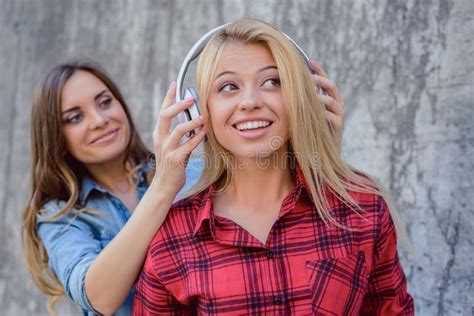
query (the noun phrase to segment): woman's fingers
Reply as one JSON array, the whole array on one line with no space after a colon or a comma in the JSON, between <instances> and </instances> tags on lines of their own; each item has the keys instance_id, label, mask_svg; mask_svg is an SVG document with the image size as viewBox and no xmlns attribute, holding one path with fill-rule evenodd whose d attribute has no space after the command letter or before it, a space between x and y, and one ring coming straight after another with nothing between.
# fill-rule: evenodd
<instances>
[{"instance_id":1,"label":"woman's fingers","mask_svg":"<svg viewBox=\"0 0 474 316\"><path fill-rule=\"evenodd\" d=\"M317 75L322 76L327 78L328 77L326 73L322 67L317 63L313 60L309 60L309 63L311 67L316 73Z\"/></svg>"},{"instance_id":2,"label":"woman's fingers","mask_svg":"<svg viewBox=\"0 0 474 316\"><path fill-rule=\"evenodd\" d=\"M194 98L193 97L189 97L167 108L160 112L160 115L164 118L172 119L178 115L178 114L191 106L194 102Z\"/></svg>"},{"instance_id":3,"label":"woman's fingers","mask_svg":"<svg viewBox=\"0 0 474 316\"><path fill-rule=\"evenodd\" d=\"M192 150L196 148L206 135L206 129L204 125L204 121L202 117L199 117L191 121L179 124L171 133L165 137L155 140L155 154L156 168L155 177L162 179L166 179L177 193L181 189L185 181L184 170ZM199 130L194 137L182 143L180 143L181 138L187 133L198 128Z\"/></svg>"},{"instance_id":4,"label":"woman's fingers","mask_svg":"<svg viewBox=\"0 0 474 316\"><path fill-rule=\"evenodd\" d=\"M325 95L319 95L319 96L325 107L325 113L326 119L331 127L331 131L336 142L337 149L341 152L342 138L342 134L344 114L344 110L343 106L332 97Z\"/></svg>"},{"instance_id":5,"label":"woman's fingers","mask_svg":"<svg viewBox=\"0 0 474 316\"><path fill-rule=\"evenodd\" d=\"M161 125L167 125L160 119L161 117L161 113L172 104L176 93L176 84L174 80L170 85L166 93L165 97L161 106L159 116L157 120L153 134L154 136L158 136L160 129L165 128Z\"/></svg>"},{"instance_id":6,"label":"woman's fingers","mask_svg":"<svg viewBox=\"0 0 474 316\"><path fill-rule=\"evenodd\" d=\"M313 80L315 84L321 87L327 92L329 96L333 97L337 102L341 103L341 96L339 92L338 88L334 81L331 80L325 77L324 77L317 75L313 75Z\"/></svg>"},{"instance_id":7,"label":"woman's fingers","mask_svg":"<svg viewBox=\"0 0 474 316\"><path fill-rule=\"evenodd\" d=\"M176 127L172 132L167 142L172 148L174 148L180 144L182 138L188 133L201 127L203 127L204 123L204 120L202 116L200 116L190 121L177 125Z\"/></svg>"},{"instance_id":8,"label":"woman's fingers","mask_svg":"<svg viewBox=\"0 0 474 316\"><path fill-rule=\"evenodd\" d=\"M329 111L325 111L326 119L335 130L339 130L342 126L342 121L341 116L339 116Z\"/></svg>"},{"instance_id":9,"label":"woman's fingers","mask_svg":"<svg viewBox=\"0 0 474 316\"><path fill-rule=\"evenodd\" d=\"M325 115L327 120L331 127L331 130L336 141L339 151L341 150L343 121L344 117L344 105L338 88L334 81L330 80L326 72L319 64L310 59L309 64L316 74L312 76L315 85L319 86L326 91L328 95L320 93L319 96L325 107Z\"/></svg>"},{"instance_id":10,"label":"woman's fingers","mask_svg":"<svg viewBox=\"0 0 474 316\"><path fill-rule=\"evenodd\" d=\"M180 172L175 172L177 171L176 167L182 170L185 169L192 152L199 144L203 140L205 136L207 131L205 125L195 136L187 141L183 144L179 145L179 147L171 151L167 151L167 155L162 155L165 168L167 172L169 172L174 169L173 176L178 176ZM178 189L178 191L182 188L182 184Z\"/></svg>"},{"instance_id":11,"label":"woman's fingers","mask_svg":"<svg viewBox=\"0 0 474 316\"><path fill-rule=\"evenodd\" d=\"M192 106L195 100L191 97L170 106L168 106L161 110L159 116L156 130L157 134L160 138L166 138L169 134L169 130L171 126L172 120L180 113Z\"/></svg>"},{"instance_id":12,"label":"woman's fingers","mask_svg":"<svg viewBox=\"0 0 474 316\"><path fill-rule=\"evenodd\" d=\"M207 126L203 126L199 131L199 132L192 137L192 138L182 145L179 149L181 151L185 154L189 156L191 153L199 144L204 138L206 134L207 130Z\"/></svg>"},{"instance_id":13,"label":"woman's fingers","mask_svg":"<svg viewBox=\"0 0 474 316\"><path fill-rule=\"evenodd\" d=\"M341 117L341 119L344 114L344 110L343 106L332 97L331 96L323 95L319 95L319 97L325 106L326 110L331 112Z\"/></svg>"},{"instance_id":14,"label":"woman's fingers","mask_svg":"<svg viewBox=\"0 0 474 316\"><path fill-rule=\"evenodd\" d=\"M170 85L168 89L161 107L161 110L163 110L167 108L171 105L172 105L176 94L176 83L174 80Z\"/></svg>"},{"instance_id":15,"label":"woman's fingers","mask_svg":"<svg viewBox=\"0 0 474 316\"><path fill-rule=\"evenodd\" d=\"M343 124L342 117L335 114L331 112L326 110L325 113L327 122L329 123L331 132L333 135L337 148L339 152L341 151L342 139L342 126Z\"/></svg>"},{"instance_id":16,"label":"woman's fingers","mask_svg":"<svg viewBox=\"0 0 474 316\"><path fill-rule=\"evenodd\" d=\"M327 74L315 61L311 60L310 59L310 64L312 68L316 73L316 74L312 76L313 78L314 83L322 88L326 91L328 92L329 96L331 96L342 106L343 106L342 99L338 88L334 81L328 78Z\"/></svg>"},{"instance_id":17,"label":"woman's fingers","mask_svg":"<svg viewBox=\"0 0 474 316\"><path fill-rule=\"evenodd\" d=\"M172 83L165 96L156 126L153 135L154 146L156 166L155 179L170 188L173 192L177 193L183 186L185 182L185 174L184 170L188 159L192 151L205 136L206 131L203 118L199 117L191 121L179 124L174 130L170 132L171 122L177 115L193 105L195 99L191 98L173 104L176 92L176 84ZM180 144L180 141L187 132L201 128L194 137Z\"/></svg>"}]
</instances>

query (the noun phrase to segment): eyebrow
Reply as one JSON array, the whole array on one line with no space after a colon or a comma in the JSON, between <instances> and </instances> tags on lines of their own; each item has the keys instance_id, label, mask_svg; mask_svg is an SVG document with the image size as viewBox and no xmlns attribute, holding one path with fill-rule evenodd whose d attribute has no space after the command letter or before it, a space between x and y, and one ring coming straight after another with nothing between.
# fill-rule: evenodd
<instances>
[{"instance_id":1,"label":"eyebrow","mask_svg":"<svg viewBox=\"0 0 474 316\"><path fill-rule=\"evenodd\" d=\"M278 70L278 68L277 67L273 65L269 65L269 66L264 67L258 70L257 72L262 72L269 69L274 69ZM217 79L222 76L224 75L231 74L235 75L236 73L237 72L229 71L225 71L223 72L222 72L218 75L217 75L215 79Z\"/></svg>"},{"instance_id":2,"label":"eyebrow","mask_svg":"<svg viewBox=\"0 0 474 316\"><path fill-rule=\"evenodd\" d=\"M66 110L61 113L61 116L67 113L81 109L80 108L79 106L75 106ZM109 90L103 90L97 94L94 98L94 102L95 101L101 97L104 94Z\"/></svg>"}]
</instances>

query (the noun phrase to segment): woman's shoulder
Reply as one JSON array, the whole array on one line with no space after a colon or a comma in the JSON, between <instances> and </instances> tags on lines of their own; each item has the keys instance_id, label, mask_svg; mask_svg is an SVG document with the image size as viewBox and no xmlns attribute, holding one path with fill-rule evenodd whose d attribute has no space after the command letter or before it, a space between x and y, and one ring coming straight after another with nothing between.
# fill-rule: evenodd
<instances>
[{"instance_id":1,"label":"woman's shoulder","mask_svg":"<svg viewBox=\"0 0 474 316\"><path fill-rule=\"evenodd\" d=\"M387 203L385 199L381 193L361 192L349 191L349 193L354 199L362 210L362 214L369 214L377 217L382 216L384 212L388 212L388 208Z\"/></svg>"},{"instance_id":2,"label":"woman's shoulder","mask_svg":"<svg viewBox=\"0 0 474 316\"><path fill-rule=\"evenodd\" d=\"M369 220L371 222L376 225L380 222L381 218L389 214L389 208L386 199L387 194L376 180L367 174L360 171L355 171L356 175L360 178L358 180L363 182L357 183L356 188L349 189L347 192L357 205L357 208L351 206L337 198L335 194L331 194L333 205L347 216L361 218L365 221ZM361 183L364 186L360 186Z\"/></svg>"},{"instance_id":3,"label":"woman's shoulder","mask_svg":"<svg viewBox=\"0 0 474 316\"><path fill-rule=\"evenodd\" d=\"M38 211L36 215L37 220L37 224L48 222L62 222L70 224L75 221L79 222L79 221L83 220L87 221L88 218L94 214L96 215L100 213L89 205L82 206L74 202L71 206L67 205L71 202L65 200L57 199L53 199L44 203Z\"/></svg>"},{"instance_id":4,"label":"woman's shoulder","mask_svg":"<svg viewBox=\"0 0 474 316\"><path fill-rule=\"evenodd\" d=\"M188 236L193 233L201 215L207 203L205 202L210 198L206 190L176 201L172 204L165 220L155 236L153 243L165 242L171 239L180 238L183 236Z\"/></svg>"},{"instance_id":5,"label":"woman's shoulder","mask_svg":"<svg viewBox=\"0 0 474 316\"><path fill-rule=\"evenodd\" d=\"M40 220L44 218L53 217L61 212L67 204L67 201L58 199L52 199L43 204L37 214L38 219Z\"/></svg>"},{"instance_id":6,"label":"woman's shoulder","mask_svg":"<svg viewBox=\"0 0 474 316\"><path fill-rule=\"evenodd\" d=\"M384 200L380 191L381 186L376 179L366 173L359 170L353 170L358 179L348 182L357 187L362 188L366 187L366 190L361 190L351 189L347 191L355 201L363 205L369 204L370 205L381 203Z\"/></svg>"},{"instance_id":7,"label":"woman's shoulder","mask_svg":"<svg viewBox=\"0 0 474 316\"><path fill-rule=\"evenodd\" d=\"M177 215L181 213L186 213L194 209L198 209L201 205L202 201L206 198L207 189L203 191L199 192L186 197L180 199L176 201L171 205L170 210L170 214Z\"/></svg>"}]
</instances>

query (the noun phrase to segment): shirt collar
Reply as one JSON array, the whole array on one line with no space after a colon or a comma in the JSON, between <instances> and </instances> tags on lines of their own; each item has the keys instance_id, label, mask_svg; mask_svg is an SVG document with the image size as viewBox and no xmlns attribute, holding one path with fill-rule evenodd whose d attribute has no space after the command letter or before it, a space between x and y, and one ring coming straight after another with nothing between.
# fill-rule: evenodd
<instances>
[{"instance_id":1,"label":"shirt collar","mask_svg":"<svg viewBox=\"0 0 474 316\"><path fill-rule=\"evenodd\" d=\"M213 204L212 197L215 191L216 187L216 182L208 188L200 202L195 205L198 207L198 216L193 233L194 236L198 232L205 222L209 223L209 228L212 234L213 221L212 214Z\"/></svg>"},{"instance_id":2,"label":"shirt collar","mask_svg":"<svg viewBox=\"0 0 474 316\"><path fill-rule=\"evenodd\" d=\"M283 212L278 216L281 217L293 209L300 198L302 194L310 200L312 204L312 197L306 180L298 164L295 167L296 176L295 177L295 185L283 202L282 207ZM211 234L213 234L214 219L212 214L213 208L213 203L212 198L216 189L216 183L213 183L204 194L203 197L199 202L195 204L198 209L198 216L193 233L195 236L206 221L208 223Z\"/></svg>"},{"instance_id":3,"label":"shirt collar","mask_svg":"<svg viewBox=\"0 0 474 316\"><path fill-rule=\"evenodd\" d=\"M298 164L297 164L295 168L292 170L295 170L296 175L295 180L295 187L299 189L303 188L307 190L308 190L308 185L306 180L301 169Z\"/></svg>"},{"instance_id":4,"label":"shirt collar","mask_svg":"<svg viewBox=\"0 0 474 316\"><path fill-rule=\"evenodd\" d=\"M306 180L298 164L295 165L297 166L293 169L295 174L295 185L282 202L280 213L278 216L278 219L282 217L291 211L295 210L297 207L297 203L300 202L303 204L314 204L312 199L311 192L309 188Z\"/></svg>"},{"instance_id":5,"label":"shirt collar","mask_svg":"<svg viewBox=\"0 0 474 316\"><path fill-rule=\"evenodd\" d=\"M85 203L91 192L94 190L104 193L108 192L106 189L101 186L88 175L87 175L82 179L81 190L79 196L79 201L81 205L85 205Z\"/></svg>"},{"instance_id":6,"label":"shirt collar","mask_svg":"<svg viewBox=\"0 0 474 316\"><path fill-rule=\"evenodd\" d=\"M93 189L103 193L108 193L109 191L94 180L89 175L85 175L83 179L81 184L81 188L79 196L79 203L84 206L86 202ZM147 184L146 183L146 173L149 167L145 162L142 167L138 171L135 176L135 180L137 181L137 187L140 189L146 189Z\"/></svg>"}]
</instances>

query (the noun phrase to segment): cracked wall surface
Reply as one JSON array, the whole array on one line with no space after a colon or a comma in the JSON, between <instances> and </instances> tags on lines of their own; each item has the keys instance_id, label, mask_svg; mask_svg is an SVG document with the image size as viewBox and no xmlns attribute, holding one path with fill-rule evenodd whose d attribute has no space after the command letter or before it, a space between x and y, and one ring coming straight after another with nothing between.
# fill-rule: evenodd
<instances>
[{"instance_id":1,"label":"cracked wall surface","mask_svg":"<svg viewBox=\"0 0 474 316\"><path fill-rule=\"evenodd\" d=\"M473 88L474 66L474 2L467 0L391 1L387 0L333 1L269 1L186 1L40 0L0 0L0 98L2 113L0 117L0 308L2 315L46 315L45 298L34 286L26 271L19 248L21 211L27 201L29 184L29 114L32 89L43 73L57 63L75 57L89 57L102 63L123 90L143 138L151 145L151 131L166 87L175 77L185 53L200 36L213 27L243 16L259 17L277 25L296 40L310 56L319 62L340 87L346 107L343 154L350 163L376 177L392 191L415 250L414 257L402 250L400 254L409 282L409 290L414 296L418 315L474 315L474 234L474 179L474 94ZM59 307L60 315L80 315L77 309L65 300Z\"/></svg>"}]
</instances>

